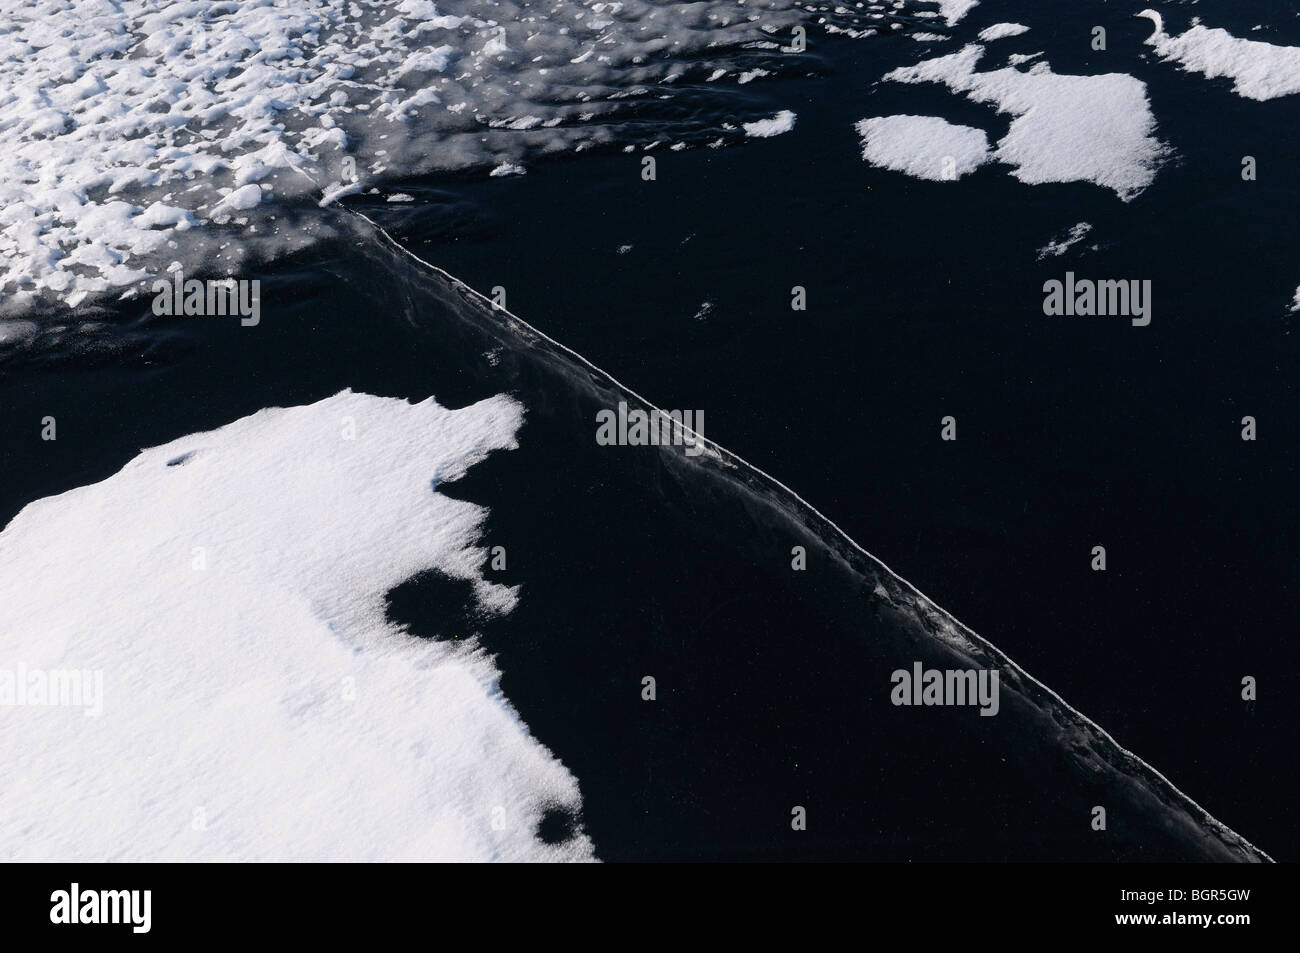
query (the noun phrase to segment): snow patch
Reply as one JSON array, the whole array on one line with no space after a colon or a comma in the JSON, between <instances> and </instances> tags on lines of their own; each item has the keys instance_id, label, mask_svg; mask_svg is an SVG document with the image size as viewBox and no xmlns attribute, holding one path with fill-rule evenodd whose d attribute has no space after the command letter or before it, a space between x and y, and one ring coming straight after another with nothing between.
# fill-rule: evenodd
<instances>
[{"instance_id":1,"label":"snow patch","mask_svg":"<svg viewBox=\"0 0 1300 953\"><path fill-rule=\"evenodd\" d=\"M1070 248L1079 242L1091 232L1092 224L1085 222L1080 222L1070 228L1066 234L1055 239L1039 250L1037 256L1039 260L1049 257L1058 257L1064 254Z\"/></svg>"},{"instance_id":2,"label":"snow patch","mask_svg":"<svg viewBox=\"0 0 1300 953\"><path fill-rule=\"evenodd\" d=\"M0 535L0 657L7 666L103 672L102 716L69 707L5 708L0 753L8 781L0 805L0 855L40 861L310 861L591 859L593 847L584 835L550 846L535 835L548 808L579 809L578 782L535 738L500 693L494 661L469 643L418 639L388 621L385 595L393 587L428 569L463 582L484 612L509 612L519 594L482 578L484 508L436 492L493 452L513 448L524 409L501 395L459 410L347 392L308 406L266 409L211 432L194 434L142 452L107 480L28 504Z\"/></svg>"},{"instance_id":3,"label":"snow patch","mask_svg":"<svg viewBox=\"0 0 1300 953\"><path fill-rule=\"evenodd\" d=\"M939 13L945 19L946 25L953 26L960 22L971 9L978 5L979 0L935 0L939 7Z\"/></svg>"},{"instance_id":4,"label":"snow patch","mask_svg":"<svg viewBox=\"0 0 1300 953\"><path fill-rule=\"evenodd\" d=\"M796 119L796 114L789 110L782 110L772 117L765 119L743 124L743 128L747 136L764 138L776 136L793 131Z\"/></svg>"},{"instance_id":5,"label":"snow patch","mask_svg":"<svg viewBox=\"0 0 1300 953\"><path fill-rule=\"evenodd\" d=\"M998 144L992 158L1016 167L1012 175L1028 184L1087 181L1113 190L1127 202L1151 184L1168 148L1152 136L1156 126L1146 94L1146 85L1130 75L1119 73L1086 76L1055 74L1046 62L1039 62L1024 72L1011 67L976 73L976 66L986 50L972 43L958 52L894 70L883 78L903 83L940 83L976 102L995 104L999 112L1014 115L1008 134Z\"/></svg>"},{"instance_id":6,"label":"snow patch","mask_svg":"<svg viewBox=\"0 0 1300 953\"><path fill-rule=\"evenodd\" d=\"M1195 25L1181 35L1172 36L1164 32L1162 16L1149 8L1136 15L1152 20L1156 31L1145 41L1165 60L1180 62L1185 71L1200 73L1210 79L1226 77L1234 81L1233 91L1241 97L1262 101L1300 93L1300 47L1279 46L1265 42L1241 39L1222 29Z\"/></svg>"},{"instance_id":7,"label":"snow patch","mask_svg":"<svg viewBox=\"0 0 1300 953\"><path fill-rule=\"evenodd\" d=\"M863 145L863 158L874 166L901 172L917 178L935 181L952 181L976 169L989 159L989 142L983 130L949 123L941 118L929 116L896 115L860 120L855 126Z\"/></svg>"},{"instance_id":8,"label":"snow patch","mask_svg":"<svg viewBox=\"0 0 1300 953\"><path fill-rule=\"evenodd\" d=\"M990 42L1000 39L1020 35L1029 31L1029 27L1018 23L1005 22L993 25L981 31L978 35L979 39L984 42Z\"/></svg>"}]
</instances>

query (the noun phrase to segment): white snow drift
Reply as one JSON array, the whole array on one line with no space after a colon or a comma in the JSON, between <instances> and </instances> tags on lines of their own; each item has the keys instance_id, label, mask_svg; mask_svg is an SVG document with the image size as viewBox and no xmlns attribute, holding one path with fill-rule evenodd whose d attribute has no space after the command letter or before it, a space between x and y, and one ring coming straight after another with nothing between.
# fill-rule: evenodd
<instances>
[{"instance_id":1,"label":"white snow drift","mask_svg":"<svg viewBox=\"0 0 1300 953\"><path fill-rule=\"evenodd\" d=\"M1177 37L1165 33L1162 16L1149 8L1136 15L1152 20L1156 31L1146 40L1164 60L1180 62L1185 71L1202 73L1208 78L1228 77L1234 81L1233 91L1242 97L1262 101L1300 93L1300 47L1279 46L1265 42L1238 38L1225 30L1196 24Z\"/></svg>"},{"instance_id":2,"label":"white snow drift","mask_svg":"<svg viewBox=\"0 0 1300 953\"><path fill-rule=\"evenodd\" d=\"M749 137L766 138L787 133L793 130L796 119L796 114L789 110L782 110L770 118L743 124L743 128Z\"/></svg>"},{"instance_id":3,"label":"white snow drift","mask_svg":"<svg viewBox=\"0 0 1300 953\"><path fill-rule=\"evenodd\" d=\"M424 569L467 581L485 609L508 612L517 593L480 577L484 551L475 546L485 510L436 492L491 452L513 447L523 408L502 396L457 410L345 392L310 406L265 410L214 431L192 435L143 452L105 481L30 504L0 534L0 666L103 672L102 716L67 707L0 707L0 857L39 860L212 860L589 859L591 843L581 835L558 847L540 843L534 832L548 806L579 807L577 781L531 735L501 695L492 659L462 643L421 641L386 621L385 592Z\"/></svg>"},{"instance_id":4,"label":"white snow drift","mask_svg":"<svg viewBox=\"0 0 1300 953\"><path fill-rule=\"evenodd\" d=\"M978 35L979 39L984 42L990 42L1023 34L1029 31L1030 27L1017 23L1006 22L993 25L981 31Z\"/></svg>"},{"instance_id":5,"label":"white snow drift","mask_svg":"<svg viewBox=\"0 0 1300 953\"><path fill-rule=\"evenodd\" d=\"M905 83L939 83L977 102L995 104L999 112L1014 115L1007 135L997 143L992 159L1014 166L1013 176L1028 184L1087 181L1113 190L1126 201L1150 185L1167 148L1153 137L1155 125L1144 83L1129 75L1117 73L1085 76L1055 74L1046 62L1038 62L1025 72L1012 67L977 73L976 66L986 50L973 43L960 51L889 72L884 79Z\"/></svg>"},{"instance_id":6,"label":"white snow drift","mask_svg":"<svg viewBox=\"0 0 1300 953\"><path fill-rule=\"evenodd\" d=\"M947 26L953 26L960 22L971 9L978 5L979 0L935 0L939 7L939 13L945 20Z\"/></svg>"},{"instance_id":7,"label":"white snow drift","mask_svg":"<svg viewBox=\"0 0 1300 953\"><path fill-rule=\"evenodd\" d=\"M863 158L873 165L905 173L914 177L936 181L955 180L984 164L989 158L989 142L983 130L949 123L939 117L904 115L864 119L854 125L863 143Z\"/></svg>"}]
</instances>

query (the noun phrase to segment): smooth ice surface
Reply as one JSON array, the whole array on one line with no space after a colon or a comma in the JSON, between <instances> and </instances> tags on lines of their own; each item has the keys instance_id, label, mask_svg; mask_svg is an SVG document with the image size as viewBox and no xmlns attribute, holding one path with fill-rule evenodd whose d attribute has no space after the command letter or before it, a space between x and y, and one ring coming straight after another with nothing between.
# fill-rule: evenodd
<instances>
[{"instance_id":1,"label":"smooth ice surface","mask_svg":"<svg viewBox=\"0 0 1300 953\"><path fill-rule=\"evenodd\" d=\"M31 503L0 534L0 668L103 671L102 715L88 718L81 707L0 706L0 857L39 860L210 860L589 859L592 844L581 834L561 847L542 844L534 834L548 805L579 808L578 782L531 735L501 694L493 661L464 643L423 641L387 622L385 592L425 569L466 581L484 612L509 612L518 593L481 578L486 551L476 546L485 509L436 492L492 452L513 447L523 410L503 395L458 410L346 392L309 406L267 409L218 429L145 450L105 481Z\"/></svg>"},{"instance_id":2,"label":"smooth ice surface","mask_svg":"<svg viewBox=\"0 0 1300 953\"><path fill-rule=\"evenodd\" d=\"M1300 47L1281 46L1265 42L1238 38L1223 29L1195 25L1180 35L1172 36L1165 32L1161 15L1149 8L1136 15L1152 20L1156 31L1145 41L1164 59L1179 62L1186 71L1200 73L1211 79L1227 76L1234 81L1233 91L1242 97L1264 101L1300 92Z\"/></svg>"},{"instance_id":3,"label":"smooth ice surface","mask_svg":"<svg viewBox=\"0 0 1300 953\"><path fill-rule=\"evenodd\" d=\"M941 118L928 116L897 115L860 120L855 126L863 145L863 158L873 165L905 173L918 178L936 181L953 180L973 171L989 159L989 144L986 134L981 129L949 123Z\"/></svg>"},{"instance_id":4,"label":"smooth ice surface","mask_svg":"<svg viewBox=\"0 0 1300 953\"><path fill-rule=\"evenodd\" d=\"M1079 76L1053 73L1046 62L1037 62L1025 72L1011 67L978 73L975 68L985 52L983 46L970 44L960 51L889 72L884 79L905 83L940 83L976 102L995 104L999 112L1014 115L1008 134L998 143L992 159L1014 166L1013 176L1028 184L1087 181L1113 190L1126 201L1150 185L1167 149L1153 135L1156 126L1146 94L1146 85L1130 75L1119 73Z\"/></svg>"}]
</instances>

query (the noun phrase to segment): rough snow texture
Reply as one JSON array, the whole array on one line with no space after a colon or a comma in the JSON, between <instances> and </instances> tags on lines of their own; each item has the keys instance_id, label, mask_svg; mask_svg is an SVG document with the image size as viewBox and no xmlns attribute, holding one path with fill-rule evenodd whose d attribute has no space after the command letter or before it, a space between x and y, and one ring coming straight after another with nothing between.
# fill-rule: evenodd
<instances>
[{"instance_id":1,"label":"rough snow texture","mask_svg":"<svg viewBox=\"0 0 1300 953\"><path fill-rule=\"evenodd\" d=\"M1007 135L997 144L993 159L1014 166L1013 176L1028 184L1087 181L1113 190L1126 201L1149 186L1167 149L1154 137L1155 123L1143 83L1130 75L1117 73L1085 76L1055 74L1045 62L1036 63L1027 72L1010 67L980 73L975 70L985 48L972 44L957 52L892 71L883 78L904 83L939 82L977 102L994 104L1000 112L1015 116Z\"/></svg>"},{"instance_id":2,"label":"rough snow texture","mask_svg":"<svg viewBox=\"0 0 1300 953\"><path fill-rule=\"evenodd\" d=\"M1146 41L1164 60L1180 62L1185 71L1200 73L1212 79L1226 76L1234 81L1233 91L1240 96L1261 101L1300 93L1300 47L1279 46L1265 42L1241 39L1222 29L1195 25L1180 35L1172 36L1164 32L1161 14L1148 9L1136 15L1153 20L1155 31Z\"/></svg>"},{"instance_id":3,"label":"rough snow texture","mask_svg":"<svg viewBox=\"0 0 1300 953\"><path fill-rule=\"evenodd\" d=\"M346 392L307 407L265 410L215 431L191 435L143 452L103 482L29 504L0 535L0 668L102 670L105 685L101 717L68 707L7 707L0 735L0 858L49 861L584 859L592 855L585 835L548 847L534 835L548 805L578 810L576 780L535 740L502 696L492 660L463 642L422 641L386 621L386 591L426 569L468 582L485 612L509 612L518 593L481 578L486 552L476 545L485 510L436 492L491 452L513 447L523 408L502 396L458 410Z\"/></svg>"},{"instance_id":4,"label":"rough snow texture","mask_svg":"<svg viewBox=\"0 0 1300 953\"><path fill-rule=\"evenodd\" d=\"M1007 22L993 25L981 31L978 35L979 39L984 42L990 42L1000 39L1020 35L1029 31L1029 27L1016 23Z\"/></svg>"},{"instance_id":5,"label":"rough snow texture","mask_svg":"<svg viewBox=\"0 0 1300 953\"><path fill-rule=\"evenodd\" d=\"M770 118L743 124L746 135L750 137L765 138L783 134L793 130L796 119L796 114L789 110L783 110Z\"/></svg>"},{"instance_id":6,"label":"rough snow texture","mask_svg":"<svg viewBox=\"0 0 1300 953\"><path fill-rule=\"evenodd\" d=\"M351 177L343 159L351 158L361 181L505 163L632 138L645 127L622 123L620 103L688 76L738 73L733 55L740 47L767 48L810 14L790 0L707 0L697 3L577 0L293 0L0 0L0 264L0 313L17 313L58 300L71 304L91 295L138 293L174 260L193 270L231 274L250 253L271 254L313 241L312 235L275 214L276 200L325 191Z\"/></svg>"},{"instance_id":7,"label":"rough snow texture","mask_svg":"<svg viewBox=\"0 0 1300 953\"><path fill-rule=\"evenodd\" d=\"M981 129L951 124L940 118L928 116L897 115L862 120L854 125L863 143L863 158L874 166L890 169L918 178L936 181L955 180L988 162L989 146L986 134Z\"/></svg>"},{"instance_id":8,"label":"rough snow texture","mask_svg":"<svg viewBox=\"0 0 1300 953\"><path fill-rule=\"evenodd\" d=\"M948 26L955 26L972 9L978 5L979 0L935 0L939 7L939 12Z\"/></svg>"}]
</instances>

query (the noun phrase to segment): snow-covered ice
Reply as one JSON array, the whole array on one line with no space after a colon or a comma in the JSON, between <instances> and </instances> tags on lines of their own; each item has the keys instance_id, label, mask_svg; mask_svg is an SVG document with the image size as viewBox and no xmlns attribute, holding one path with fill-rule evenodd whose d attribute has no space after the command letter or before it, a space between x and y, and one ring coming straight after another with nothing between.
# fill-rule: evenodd
<instances>
[{"instance_id":1,"label":"snow-covered ice","mask_svg":"<svg viewBox=\"0 0 1300 953\"><path fill-rule=\"evenodd\" d=\"M576 779L531 734L501 694L493 660L469 644L420 640L387 621L385 593L425 569L467 582L484 612L508 612L519 593L481 577L486 551L477 545L485 509L436 492L489 454L513 447L524 410L504 395L457 410L346 391L309 406L267 409L220 428L143 451L109 479L27 505L0 535L0 668L102 671L102 715L66 707L1 707L0 855L33 860L253 860L590 859L593 850L585 835L551 846L536 837L538 821L552 805L577 811L581 800Z\"/></svg>"},{"instance_id":2,"label":"snow-covered ice","mask_svg":"<svg viewBox=\"0 0 1300 953\"><path fill-rule=\"evenodd\" d=\"M1129 74L1067 75L1054 73L1045 61L1036 63L1025 72L1011 67L977 73L976 68L986 49L974 43L957 52L891 71L884 79L905 83L939 83L977 102L995 104L999 112L1014 115L1007 135L997 143L992 159L1014 166L1013 176L1028 184L1087 181L1113 190L1127 201L1149 186L1168 149L1153 136L1156 124L1146 94L1146 85Z\"/></svg>"},{"instance_id":3,"label":"snow-covered ice","mask_svg":"<svg viewBox=\"0 0 1300 953\"><path fill-rule=\"evenodd\" d=\"M1029 31L1029 27L1018 23L1003 22L989 27L981 31L978 35L979 39L984 42L991 42L1000 39L1020 35Z\"/></svg>"},{"instance_id":4,"label":"snow-covered ice","mask_svg":"<svg viewBox=\"0 0 1300 953\"><path fill-rule=\"evenodd\" d=\"M1300 93L1300 47L1283 46L1235 37L1226 30L1196 24L1180 35L1172 36L1165 32L1162 15L1148 8L1136 15L1153 21L1154 32L1146 41L1163 59L1180 62L1186 71L1200 73L1211 79L1227 76L1234 81L1233 91L1243 97L1261 101Z\"/></svg>"},{"instance_id":5,"label":"snow-covered ice","mask_svg":"<svg viewBox=\"0 0 1300 953\"><path fill-rule=\"evenodd\" d=\"M939 5L939 14L945 19L945 23L949 26L953 26L962 20L971 9L978 5L979 0L933 0Z\"/></svg>"},{"instance_id":6,"label":"snow-covered ice","mask_svg":"<svg viewBox=\"0 0 1300 953\"><path fill-rule=\"evenodd\" d=\"M929 116L897 115L860 120L855 126L863 145L863 158L873 165L904 173L918 178L937 181L954 180L976 169L987 161L989 156L989 142L983 130L949 123L941 118Z\"/></svg>"},{"instance_id":7,"label":"snow-covered ice","mask_svg":"<svg viewBox=\"0 0 1300 953\"><path fill-rule=\"evenodd\" d=\"M39 303L119 293L179 261L189 270L233 274L248 255L274 254L315 240L276 216L276 205L353 180L341 170L349 158L363 182L474 166L514 171L529 156L580 150L631 135L621 125L619 100L679 76L688 67L703 75L740 74L727 51L766 41L810 17L794 0L704 0L700 2L561 0L541 6L518 0L253 0L0 0L0 126L7 143L0 155L0 313L22 313Z\"/></svg>"},{"instance_id":8,"label":"snow-covered ice","mask_svg":"<svg viewBox=\"0 0 1300 953\"><path fill-rule=\"evenodd\" d=\"M775 115L769 118L743 124L743 128L747 136L762 138L777 136L792 131L796 120L796 114L789 110L781 110Z\"/></svg>"}]
</instances>

